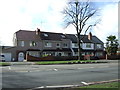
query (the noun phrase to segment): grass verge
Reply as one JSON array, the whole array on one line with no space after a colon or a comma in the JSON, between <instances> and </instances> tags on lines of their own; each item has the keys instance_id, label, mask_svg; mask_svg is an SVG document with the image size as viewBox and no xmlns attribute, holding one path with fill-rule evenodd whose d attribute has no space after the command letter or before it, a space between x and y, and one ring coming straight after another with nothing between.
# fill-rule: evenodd
<instances>
[{"instance_id":1,"label":"grass verge","mask_svg":"<svg viewBox=\"0 0 120 90\"><path fill-rule=\"evenodd\" d=\"M92 60L72 60L70 61L44 61L36 62L34 63L38 65L47 64L69 64L82 63L94 63L98 61Z\"/></svg>"},{"instance_id":2,"label":"grass verge","mask_svg":"<svg viewBox=\"0 0 120 90\"><path fill-rule=\"evenodd\" d=\"M111 83L106 83L93 85L85 86L79 87L82 88L118 88L120 86L120 82L109 82ZM112 89L115 90L117 89Z\"/></svg>"},{"instance_id":3,"label":"grass verge","mask_svg":"<svg viewBox=\"0 0 120 90\"><path fill-rule=\"evenodd\" d=\"M4 62L0 62L0 66L10 66L10 63Z\"/></svg>"}]
</instances>

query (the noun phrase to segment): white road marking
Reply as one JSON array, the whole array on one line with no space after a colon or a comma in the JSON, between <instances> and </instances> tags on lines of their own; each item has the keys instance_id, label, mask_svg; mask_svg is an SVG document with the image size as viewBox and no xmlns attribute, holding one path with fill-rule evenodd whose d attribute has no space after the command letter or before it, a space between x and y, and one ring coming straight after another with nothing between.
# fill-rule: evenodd
<instances>
[{"instance_id":1,"label":"white road marking","mask_svg":"<svg viewBox=\"0 0 120 90\"><path fill-rule=\"evenodd\" d=\"M77 68L80 69L85 69L83 68Z\"/></svg>"},{"instance_id":2,"label":"white road marking","mask_svg":"<svg viewBox=\"0 0 120 90\"><path fill-rule=\"evenodd\" d=\"M70 87L79 86L77 85L58 85L54 86L46 86L46 88L53 88L66 87Z\"/></svg>"},{"instance_id":3,"label":"white road marking","mask_svg":"<svg viewBox=\"0 0 120 90\"><path fill-rule=\"evenodd\" d=\"M101 67L97 67L100 68L105 68L110 66L99 66Z\"/></svg>"},{"instance_id":4,"label":"white road marking","mask_svg":"<svg viewBox=\"0 0 120 90\"><path fill-rule=\"evenodd\" d=\"M58 69L53 69L54 71L58 71Z\"/></svg>"},{"instance_id":5,"label":"white road marking","mask_svg":"<svg viewBox=\"0 0 120 90\"><path fill-rule=\"evenodd\" d=\"M80 85L57 85L55 86L44 86L33 88L33 89L46 88L56 88L69 87L76 87Z\"/></svg>"},{"instance_id":6,"label":"white road marking","mask_svg":"<svg viewBox=\"0 0 120 90\"><path fill-rule=\"evenodd\" d=\"M85 69L94 68L96 67L90 67L86 68L76 68L79 69Z\"/></svg>"},{"instance_id":7,"label":"white road marking","mask_svg":"<svg viewBox=\"0 0 120 90\"><path fill-rule=\"evenodd\" d=\"M81 83L85 85L90 85L87 83L82 81Z\"/></svg>"},{"instance_id":8,"label":"white road marking","mask_svg":"<svg viewBox=\"0 0 120 90\"><path fill-rule=\"evenodd\" d=\"M11 68L12 67L8 66L9 70L11 70Z\"/></svg>"},{"instance_id":9,"label":"white road marking","mask_svg":"<svg viewBox=\"0 0 120 90\"><path fill-rule=\"evenodd\" d=\"M43 86L39 87L38 87L35 89L42 88L46 88Z\"/></svg>"}]
</instances>

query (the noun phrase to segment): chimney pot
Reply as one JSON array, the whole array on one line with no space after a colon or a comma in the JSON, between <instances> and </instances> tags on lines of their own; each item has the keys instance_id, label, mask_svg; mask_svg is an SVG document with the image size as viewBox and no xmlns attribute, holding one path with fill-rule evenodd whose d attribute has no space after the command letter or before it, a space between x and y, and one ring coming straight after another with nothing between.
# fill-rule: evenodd
<instances>
[{"instance_id":1,"label":"chimney pot","mask_svg":"<svg viewBox=\"0 0 120 90\"><path fill-rule=\"evenodd\" d=\"M88 39L91 40L92 40L92 35L91 31L88 35Z\"/></svg>"},{"instance_id":2,"label":"chimney pot","mask_svg":"<svg viewBox=\"0 0 120 90\"><path fill-rule=\"evenodd\" d=\"M40 35L40 30L41 29L37 28L36 33L36 35Z\"/></svg>"}]
</instances>

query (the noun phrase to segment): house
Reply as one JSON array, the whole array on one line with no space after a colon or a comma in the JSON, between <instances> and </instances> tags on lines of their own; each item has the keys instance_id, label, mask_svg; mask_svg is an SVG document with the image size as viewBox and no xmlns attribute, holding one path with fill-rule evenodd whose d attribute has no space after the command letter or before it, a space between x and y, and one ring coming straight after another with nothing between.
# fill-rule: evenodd
<instances>
[{"instance_id":1,"label":"house","mask_svg":"<svg viewBox=\"0 0 120 90\"><path fill-rule=\"evenodd\" d=\"M102 56L103 55L104 45L104 43L99 39L95 36L94 35L93 37L91 32L87 35L82 35L80 36L81 40L81 47L82 55L87 55ZM73 52L73 56L78 56L78 50L77 37L75 35L71 34L67 34L66 36L71 40L71 47Z\"/></svg>"},{"instance_id":2,"label":"house","mask_svg":"<svg viewBox=\"0 0 120 90\"><path fill-rule=\"evenodd\" d=\"M36 57L40 57L45 55L60 56L77 56L78 54L78 48L76 35L72 34L55 33L51 32L44 32L37 28L38 29L34 31L24 30L20 30L14 33L13 42L15 47L3 48L2 53L5 54L9 53L9 60L6 61L10 61L15 60L18 61L23 61L26 57L27 54ZM86 55L91 54L97 56L101 56L103 53L103 42L95 36L92 36L92 35L90 32L89 35L81 35L81 39L82 55Z\"/></svg>"}]
</instances>

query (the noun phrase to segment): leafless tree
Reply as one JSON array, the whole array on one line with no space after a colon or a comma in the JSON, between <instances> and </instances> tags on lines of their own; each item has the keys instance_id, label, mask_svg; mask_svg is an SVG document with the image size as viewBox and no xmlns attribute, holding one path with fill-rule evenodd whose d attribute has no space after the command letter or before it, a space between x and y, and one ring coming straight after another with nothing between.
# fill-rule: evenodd
<instances>
[{"instance_id":1,"label":"leafless tree","mask_svg":"<svg viewBox=\"0 0 120 90\"><path fill-rule=\"evenodd\" d=\"M86 33L92 26L96 26L96 24L100 21L98 20L91 19L91 18L95 16L97 12L98 11L96 7L95 8L93 2L87 1L86 2L83 0L85 2L81 2L77 0L75 1L76 0L72 1L73 0L69 1L66 8L65 7L62 13L66 16L65 17L64 19L66 27L70 25L71 23L76 29L77 35L78 51L78 60L81 60L81 48L80 44L81 40L80 36L82 31L84 31ZM92 21L92 24L88 24L86 23L90 20Z\"/></svg>"}]
</instances>

